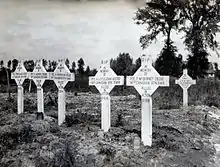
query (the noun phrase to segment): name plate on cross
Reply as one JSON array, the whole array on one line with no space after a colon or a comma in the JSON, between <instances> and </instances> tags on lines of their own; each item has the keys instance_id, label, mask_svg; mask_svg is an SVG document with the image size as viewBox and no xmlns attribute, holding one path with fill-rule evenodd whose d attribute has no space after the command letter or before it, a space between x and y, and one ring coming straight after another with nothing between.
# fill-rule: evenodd
<instances>
[{"instance_id":1,"label":"name plate on cross","mask_svg":"<svg viewBox=\"0 0 220 167\"><path fill-rule=\"evenodd\" d=\"M89 85L93 85L96 86L101 95L102 94L105 92L110 93L110 91L115 87L113 86L119 85L123 85L124 83L124 77L122 76L117 76L114 71L110 68L110 63L107 59L106 61L102 61L102 64L100 69L94 77L89 77Z\"/></svg>"},{"instance_id":2,"label":"name plate on cross","mask_svg":"<svg viewBox=\"0 0 220 167\"><path fill-rule=\"evenodd\" d=\"M14 79L15 80L17 85L20 86L22 85L25 79L28 79L28 73L24 66L23 61L19 61L17 66L15 70L11 75L11 79Z\"/></svg>"},{"instance_id":3,"label":"name plate on cross","mask_svg":"<svg viewBox=\"0 0 220 167\"><path fill-rule=\"evenodd\" d=\"M141 96L144 95L149 95L151 96L159 86L169 86L169 76L160 76L158 72L156 71L152 65L152 61L151 58L148 58L147 60L146 56L142 56L141 59L141 66L134 75L135 76L128 76L127 79L127 85L130 86L134 86L135 88Z\"/></svg>"},{"instance_id":4,"label":"name plate on cross","mask_svg":"<svg viewBox=\"0 0 220 167\"><path fill-rule=\"evenodd\" d=\"M191 85L196 84L196 80L193 80L188 74L188 73L187 69L184 69L183 71L183 75L177 80L174 82L182 87L182 89L188 89Z\"/></svg>"},{"instance_id":5,"label":"name plate on cross","mask_svg":"<svg viewBox=\"0 0 220 167\"><path fill-rule=\"evenodd\" d=\"M33 80L37 87L42 87L44 82L46 82L44 81L50 79L49 77L49 73L47 72L43 66L43 64L42 60L37 60L36 63L36 65L32 73L31 71L29 74L29 78Z\"/></svg>"},{"instance_id":6,"label":"name plate on cross","mask_svg":"<svg viewBox=\"0 0 220 167\"><path fill-rule=\"evenodd\" d=\"M53 80L58 88L59 89L64 89L64 88L69 81L73 81L75 80L75 76L72 72L71 74L65 63L64 59L60 59L59 61L58 59L58 64L54 72L50 73L50 79Z\"/></svg>"}]
</instances>

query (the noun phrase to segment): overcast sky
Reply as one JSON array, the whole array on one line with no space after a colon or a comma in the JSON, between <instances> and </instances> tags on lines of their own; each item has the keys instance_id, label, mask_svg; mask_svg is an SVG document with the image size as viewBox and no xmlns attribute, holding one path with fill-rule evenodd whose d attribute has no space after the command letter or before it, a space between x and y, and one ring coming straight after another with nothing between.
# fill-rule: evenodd
<instances>
[{"instance_id":1,"label":"overcast sky","mask_svg":"<svg viewBox=\"0 0 220 167\"><path fill-rule=\"evenodd\" d=\"M85 62L93 68L99 67L101 59L117 57L120 52L129 52L135 60L137 58L143 53L152 55L155 59L163 46L164 38L160 38L157 42L144 51L140 49L139 38L145 32L143 28L134 24L133 17L138 5L134 3L122 1L87 2L83 3L77 2L68 2L55 0L48 2L42 0L38 1L14 0L10 0L6 1L0 1L0 58L6 60L15 58L20 59L37 59L42 58L55 60L61 58L68 58L72 61L77 61L81 56L85 61ZM185 47L181 39L181 34L178 35L173 32L172 37L181 54L186 55ZM212 60L218 61L214 55Z\"/></svg>"}]
</instances>

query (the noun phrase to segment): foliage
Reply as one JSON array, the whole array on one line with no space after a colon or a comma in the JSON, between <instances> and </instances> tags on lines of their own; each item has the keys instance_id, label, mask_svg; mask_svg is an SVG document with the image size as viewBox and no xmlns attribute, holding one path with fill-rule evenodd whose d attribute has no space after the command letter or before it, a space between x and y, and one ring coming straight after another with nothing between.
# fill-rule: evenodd
<instances>
[{"instance_id":1,"label":"foliage","mask_svg":"<svg viewBox=\"0 0 220 167\"><path fill-rule=\"evenodd\" d=\"M141 36L140 41L142 48L145 48L149 46L152 42L152 41L156 40L159 35L161 34L165 36L166 36L166 40L168 48L171 41L171 37L170 39L172 29L176 29L178 28L179 18L178 19L179 10L180 6L177 0L152 0L149 2L147 2L145 7L143 8L139 8L134 19L135 19L137 25L138 24L146 25L147 27L146 31L149 33L145 34L147 35Z\"/></svg>"},{"instance_id":2,"label":"foliage","mask_svg":"<svg viewBox=\"0 0 220 167\"><path fill-rule=\"evenodd\" d=\"M4 61L2 59L0 62L1 69L3 67L4 63Z\"/></svg>"},{"instance_id":3,"label":"foliage","mask_svg":"<svg viewBox=\"0 0 220 167\"><path fill-rule=\"evenodd\" d=\"M18 64L18 60L17 59L13 59L12 62L12 72L15 71L16 68Z\"/></svg>"},{"instance_id":4,"label":"foliage","mask_svg":"<svg viewBox=\"0 0 220 167\"><path fill-rule=\"evenodd\" d=\"M220 71L218 67L218 63L214 63L215 77L215 78L220 79Z\"/></svg>"},{"instance_id":5,"label":"foliage","mask_svg":"<svg viewBox=\"0 0 220 167\"><path fill-rule=\"evenodd\" d=\"M185 38L184 42L187 48L191 53L188 58L188 64L189 74L194 78L200 77L204 77L208 68L209 63L207 58L208 54L207 49L208 47L214 50L220 46L216 40L216 35L220 30L218 24L220 21L220 0L191 0L187 1L183 5L181 9L181 20L182 26L179 30L185 32Z\"/></svg>"},{"instance_id":6,"label":"foliage","mask_svg":"<svg viewBox=\"0 0 220 167\"><path fill-rule=\"evenodd\" d=\"M84 66L85 64L83 59L81 57L78 61L78 69L77 70L80 76L81 74L81 77L84 73Z\"/></svg>"},{"instance_id":7,"label":"foliage","mask_svg":"<svg viewBox=\"0 0 220 167\"><path fill-rule=\"evenodd\" d=\"M183 62L182 61L182 55L176 56L176 51L177 51L176 47L171 44L170 45L169 49L167 45L165 45L165 46L161 52L159 57L157 59L155 63L155 68L161 76L162 75L168 75L178 77L180 77L182 69Z\"/></svg>"},{"instance_id":8,"label":"foliage","mask_svg":"<svg viewBox=\"0 0 220 167\"><path fill-rule=\"evenodd\" d=\"M188 68L191 74L194 78L199 77L203 77L206 73L208 64L207 57L208 53L207 51L208 47L216 51L219 45L216 39L216 34L220 31L219 27L220 17L220 1L218 0L154 0L149 1L151 2L147 2L145 7L138 9L137 13L135 18L136 24L147 25L147 35L141 36L140 41L142 48L146 48L161 34L166 37L165 43L165 47L163 49L158 61L163 64L167 67L171 66L170 59L174 59L172 49L173 51L172 41L170 37L172 30L176 30L179 32L184 32L184 42L187 48L190 52L188 59ZM192 62L197 62L197 64L192 65ZM165 55L171 57L169 58L165 58ZM172 52L168 54L166 52ZM176 66L173 63L172 66ZM171 61L174 63L176 61Z\"/></svg>"},{"instance_id":9,"label":"foliage","mask_svg":"<svg viewBox=\"0 0 220 167\"><path fill-rule=\"evenodd\" d=\"M120 53L118 57L115 59L111 59L110 64L111 68L114 70L117 75L122 75L124 76L131 75L133 70L132 71L133 67L133 60L129 54L130 53Z\"/></svg>"},{"instance_id":10,"label":"foliage","mask_svg":"<svg viewBox=\"0 0 220 167\"><path fill-rule=\"evenodd\" d=\"M90 67L88 65L85 71L85 75L87 76L90 75Z\"/></svg>"},{"instance_id":11,"label":"foliage","mask_svg":"<svg viewBox=\"0 0 220 167\"><path fill-rule=\"evenodd\" d=\"M165 44L164 47L161 52L160 55L156 61L155 66L158 72L162 75L166 75L179 76L181 68L181 61L180 57L176 57L177 48L173 45L173 43L171 39L171 31L179 28L179 13L181 5L180 5L179 1L169 0L150 0L152 1L146 3L146 7L142 9L138 9L135 20L137 24L146 24L147 26L147 31L148 33L140 38L140 41L142 48L145 48L155 40L156 40L158 36L162 34L162 35L166 36Z\"/></svg>"},{"instance_id":12,"label":"foliage","mask_svg":"<svg viewBox=\"0 0 220 167\"><path fill-rule=\"evenodd\" d=\"M137 59L136 59L134 68L133 73L135 73L141 66L141 59L139 58Z\"/></svg>"},{"instance_id":13,"label":"foliage","mask_svg":"<svg viewBox=\"0 0 220 167\"><path fill-rule=\"evenodd\" d=\"M97 73L97 69L91 69L91 71L89 65L84 72L84 67L80 64L81 69L83 69L83 75L77 73L75 79L74 83L68 83L66 87L67 90L71 90L72 91L75 89L79 89L82 91L86 91L83 89L89 90L88 79L89 76L93 76ZM7 72L5 69L4 64L5 64L3 60L1 61L2 65L2 67L0 70L0 83L5 89L9 89L9 86L7 87L3 86L7 84L8 84L8 80L7 78L11 79L11 72L14 72L18 64L18 59L13 59L15 60L9 60L7 64L8 67L11 61L11 63L12 69L7 67ZM43 64L47 72L53 72L57 66L57 62L53 60L47 60L43 59ZM24 81L23 85L25 89L29 89L29 93L31 91L35 91L36 87L33 81L28 79ZM25 62L24 60L24 65L25 69L29 72L31 72L34 70L35 62L32 60L26 60ZM47 90L54 91L57 89L55 85L52 81L46 81L44 84L44 89ZM74 61L71 64L70 72L75 74L76 69L76 65ZM15 85L16 85L15 81L14 80L10 80L9 82L10 84ZM70 64L69 60L67 58L65 62L65 64ZM82 59L78 62L84 64L84 60ZM10 89L14 88L15 87L11 87ZM14 93L14 90L10 90L13 91ZM77 71L79 70L78 68Z\"/></svg>"},{"instance_id":14,"label":"foliage","mask_svg":"<svg viewBox=\"0 0 220 167\"><path fill-rule=\"evenodd\" d=\"M28 60L24 61L24 66L28 72L30 72L34 70L34 61L32 60Z\"/></svg>"},{"instance_id":15,"label":"foliage","mask_svg":"<svg viewBox=\"0 0 220 167\"><path fill-rule=\"evenodd\" d=\"M70 71L71 73L75 73L76 71L75 67L76 68L75 60L74 62L73 60Z\"/></svg>"},{"instance_id":16,"label":"foliage","mask_svg":"<svg viewBox=\"0 0 220 167\"><path fill-rule=\"evenodd\" d=\"M90 76L96 76L94 75L98 72L97 69L92 69L90 72Z\"/></svg>"},{"instance_id":17,"label":"foliage","mask_svg":"<svg viewBox=\"0 0 220 167\"><path fill-rule=\"evenodd\" d=\"M188 58L187 66L188 70L188 74L193 78L195 79L196 78L204 78L207 73L207 71L209 67L208 57L208 53L206 51L202 51L202 52L199 53L201 54L197 54L193 56L189 55Z\"/></svg>"},{"instance_id":18,"label":"foliage","mask_svg":"<svg viewBox=\"0 0 220 167\"><path fill-rule=\"evenodd\" d=\"M179 30L185 32L185 41L184 41L187 47L193 54L202 51L208 47L214 49L218 47L218 43L215 38L216 37L216 33L220 31L218 24L220 21L220 1L218 0L187 0L183 5L182 3L181 12L181 20L182 26Z\"/></svg>"},{"instance_id":19,"label":"foliage","mask_svg":"<svg viewBox=\"0 0 220 167\"><path fill-rule=\"evenodd\" d=\"M7 64L7 66L10 70L11 69L12 61L10 59Z\"/></svg>"},{"instance_id":20,"label":"foliage","mask_svg":"<svg viewBox=\"0 0 220 167\"><path fill-rule=\"evenodd\" d=\"M65 60L65 63L68 69L70 69L70 62L68 58Z\"/></svg>"}]
</instances>

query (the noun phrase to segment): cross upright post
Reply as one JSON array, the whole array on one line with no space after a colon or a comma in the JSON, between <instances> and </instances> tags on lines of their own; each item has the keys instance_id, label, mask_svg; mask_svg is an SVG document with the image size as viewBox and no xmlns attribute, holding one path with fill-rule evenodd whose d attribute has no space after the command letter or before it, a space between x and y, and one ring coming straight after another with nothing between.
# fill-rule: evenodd
<instances>
[{"instance_id":1,"label":"cross upright post","mask_svg":"<svg viewBox=\"0 0 220 167\"><path fill-rule=\"evenodd\" d=\"M141 139L144 145L152 146L152 100L151 96L159 86L169 86L169 76L160 76L158 72L156 71L152 65L152 61L151 56L147 58L144 54L141 58L141 66L134 75L135 76L128 76L127 79L127 86L134 86L141 96L141 104L142 120L142 124L141 129L142 139Z\"/></svg>"},{"instance_id":2,"label":"cross upright post","mask_svg":"<svg viewBox=\"0 0 220 167\"><path fill-rule=\"evenodd\" d=\"M109 130L111 123L110 119L111 117L110 110L111 112L110 105L110 94L109 96L110 91L114 88L115 85L123 85L124 83L124 77L122 76L117 76L114 71L110 68L110 64L109 60L104 60L106 61L101 61L101 65L102 64L99 70L95 76L93 77L89 77L89 84L90 86L94 85L97 88L101 95L101 118L102 122L101 125L101 129L103 129L105 133L106 132Z\"/></svg>"}]
</instances>

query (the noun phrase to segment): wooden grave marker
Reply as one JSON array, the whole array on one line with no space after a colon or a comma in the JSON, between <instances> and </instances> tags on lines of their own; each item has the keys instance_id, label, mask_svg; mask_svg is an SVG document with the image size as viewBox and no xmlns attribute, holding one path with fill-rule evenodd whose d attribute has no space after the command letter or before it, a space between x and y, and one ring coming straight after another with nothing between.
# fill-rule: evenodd
<instances>
[{"instance_id":1,"label":"wooden grave marker","mask_svg":"<svg viewBox=\"0 0 220 167\"><path fill-rule=\"evenodd\" d=\"M142 56L141 59L141 66L134 75L135 76L127 76L127 86L134 86L135 88L141 96L142 106L141 104L142 120L141 133L142 139L141 139L144 145L152 146L152 100L151 96L159 86L169 86L169 76L160 76L158 72L156 71L152 65L152 60L150 56L147 60L146 56Z\"/></svg>"},{"instance_id":2,"label":"wooden grave marker","mask_svg":"<svg viewBox=\"0 0 220 167\"><path fill-rule=\"evenodd\" d=\"M64 59L60 59L59 61L58 59L58 64L55 70L55 71L50 73L50 80L53 80L55 83L58 89L58 125L60 125L64 122L65 118L66 105L65 101L66 101L65 95L65 91L64 89L66 85L69 81L75 81L75 76L72 72L71 74L65 63Z\"/></svg>"},{"instance_id":3,"label":"wooden grave marker","mask_svg":"<svg viewBox=\"0 0 220 167\"><path fill-rule=\"evenodd\" d=\"M102 122L101 125L101 129L103 129L105 133L106 132L108 131L111 125L111 121L110 120L111 116L110 111L111 111L110 104L110 98L109 94L114 87L114 86L119 85L123 85L124 83L124 77L122 76L117 76L114 71L110 68L110 64L109 60L106 60L101 62L101 66L99 70L95 76L93 77L89 77L89 83L90 87L92 85L96 86L96 87L101 95L101 118Z\"/></svg>"},{"instance_id":4,"label":"wooden grave marker","mask_svg":"<svg viewBox=\"0 0 220 167\"><path fill-rule=\"evenodd\" d=\"M183 71L183 75L177 80L174 82L179 85L180 85L183 90L183 107L187 107L188 105L188 89L191 85L196 84L196 80L193 80L188 74L187 69L184 69Z\"/></svg>"},{"instance_id":5,"label":"wooden grave marker","mask_svg":"<svg viewBox=\"0 0 220 167\"><path fill-rule=\"evenodd\" d=\"M22 84L23 84L24 80L28 78L28 73L24 66L23 61L20 60L18 63L18 64L15 70L11 75L11 79L14 79L18 87L17 89L18 93L17 98L17 106L18 114L19 114L23 113L24 109L24 94L23 94L24 92Z\"/></svg>"},{"instance_id":6,"label":"wooden grave marker","mask_svg":"<svg viewBox=\"0 0 220 167\"><path fill-rule=\"evenodd\" d=\"M43 89L42 87L45 81L45 80L49 80L50 78L49 74L45 69L43 66L43 64L42 60L37 60L36 63L35 67L33 71L34 72L29 72L29 79L32 79L36 85L37 87L37 104L38 112L40 112L44 113L44 102Z\"/></svg>"}]
</instances>

